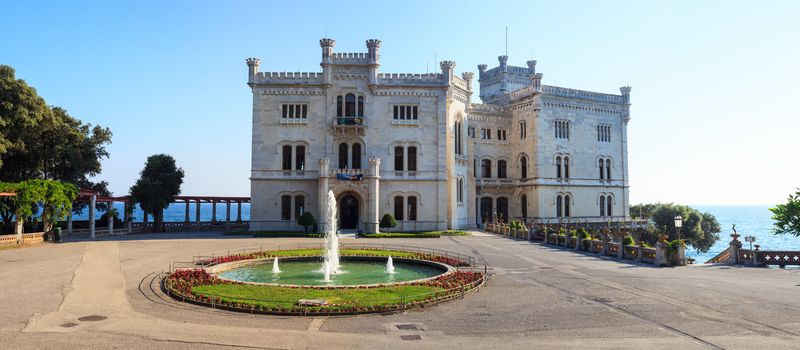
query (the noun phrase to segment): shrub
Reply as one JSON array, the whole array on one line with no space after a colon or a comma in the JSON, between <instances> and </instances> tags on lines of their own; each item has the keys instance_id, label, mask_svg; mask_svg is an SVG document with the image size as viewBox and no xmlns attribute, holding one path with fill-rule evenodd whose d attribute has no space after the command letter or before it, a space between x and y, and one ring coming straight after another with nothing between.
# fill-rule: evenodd
<instances>
[{"instance_id":1,"label":"shrub","mask_svg":"<svg viewBox=\"0 0 800 350\"><path fill-rule=\"evenodd\" d=\"M591 236L585 228L582 228L578 230L578 237L580 237L582 239L589 239L593 238Z\"/></svg>"},{"instance_id":2,"label":"shrub","mask_svg":"<svg viewBox=\"0 0 800 350\"><path fill-rule=\"evenodd\" d=\"M630 246L635 245L635 241L633 237L631 236L626 236L628 235L624 236L622 241L623 243L623 245Z\"/></svg>"},{"instance_id":3,"label":"shrub","mask_svg":"<svg viewBox=\"0 0 800 350\"><path fill-rule=\"evenodd\" d=\"M311 212L307 211L305 211L298 220L298 224L304 226L305 230L305 233L308 233L308 229L310 225L311 226L318 224L315 218Z\"/></svg>"},{"instance_id":4,"label":"shrub","mask_svg":"<svg viewBox=\"0 0 800 350\"><path fill-rule=\"evenodd\" d=\"M391 214L387 213L385 214L384 214L380 221L379 226L382 228L393 228L397 226L397 221Z\"/></svg>"}]
</instances>

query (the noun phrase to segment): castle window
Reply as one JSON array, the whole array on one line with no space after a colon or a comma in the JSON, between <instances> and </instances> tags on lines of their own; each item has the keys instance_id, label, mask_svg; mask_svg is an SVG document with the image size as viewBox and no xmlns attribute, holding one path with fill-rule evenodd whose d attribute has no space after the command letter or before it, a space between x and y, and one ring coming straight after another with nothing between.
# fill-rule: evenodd
<instances>
[{"instance_id":1,"label":"castle window","mask_svg":"<svg viewBox=\"0 0 800 350\"><path fill-rule=\"evenodd\" d=\"M348 145L345 143L340 143L339 148L338 146L339 156L339 169L347 169L348 167Z\"/></svg>"},{"instance_id":2,"label":"castle window","mask_svg":"<svg viewBox=\"0 0 800 350\"><path fill-rule=\"evenodd\" d=\"M571 196L569 195L565 195L564 198L564 216L566 217L570 217L571 215Z\"/></svg>"},{"instance_id":3,"label":"castle window","mask_svg":"<svg viewBox=\"0 0 800 350\"><path fill-rule=\"evenodd\" d=\"M398 120L418 120L418 105L393 105L393 119Z\"/></svg>"},{"instance_id":4,"label":"castle window","mask_svg":"<svg viewBox=\"0 0 800 350\"><path fill-rule=\"evenodd\" d=\"M605 216L605 203L606 197L603 195L601 195L599 201L600 212L600 216L603 217Z\"/></svg>"},{"instance_id":5,"label":"castle window","mask_svg":"<svg viewBox=\"0 0 800 350\"><path fill-rule=\"evenodd\" d=\"M563 174L565 176L563 177L568 179L570 176L570 158L568 157L564 157L563 159L564 165L564 169Z\"/></svg>"},{"instance_id":6,"label":"castle window","mask_svg":"<svg viewBox=\"0 0 800 350\"><path fill-rule=\"evenodd\" d=\"M599 175L599 179L602 180L604 179L604 161L603 159L599 159L598 161Z\"/></svg>"},{"instance_id":7,"label":"castle window","mask_svg":"<svg viewBox=\"0 0 800 350\"><path fill-rule=\"evenodd\" d=\"M357 113L359 117L363 117L364 115L364 98L363 96L359 96L358 99L358 111Z\"/></svg>"},{"instance_id":8,"label":"castle window","mask_svg":"<svg viewBox=\"0 0 800 350\"><path fill-rule=\"evenodd\" d=\"M520 160L520 177L523 179L527 178L527 157L523 155Z\"/></svg>"},{"instance_id":9,"label":"castle window","mask_svg":"<svg viewBox=\"0 0 800 350\"><path fill-rule=\"evenodd\" d=\"M506 130L502 130L498 129L497 132L497 139L500 141L505 141L506 139Z\"/></svg>"},{"instance_id":10,"label":"castle window","mask_svg":"<svg viewBox=\"0 0 800 350\"><path fill-rule=\"evenodd\" d=\"M284 145L282 148L282 170L292 170L292 146L288 145Z\"/></svg>"},{"instance_id":11,"label":"castle window","mask_svg":"<svg viewBox=\"0 0 800 350\"><path fill-rule=\"evenodd\" d=\"M417 198L412 196L410 196L406 199L407 201L408 210L407 213L407 220L417 221Z\"/></svg>"},{"instance_id":12,"label":"castle window","mask_svg":"<svg viewBox=\"0 0 800 350\"><path fill-rule=\"evenodd\" d=\"M612 210L613 206L613 198L610 194L609 196L607 196L606 202L607 208L606 213L609 217L613 216Z\"/></svg>"},{"instance_id":13,"label":"castle window","mask_svg":"<svg viewBox=\"0 0 800 350\"><path fill-rule=\"evenodd\" d=\"M611 140L611 125L605 124L598 124L597 127L597 140L600 142L610 142Z\"/></svg>"},{"instance_id":14,"label":"castle window","mask_svg":"<svg viewBox=\"0 0 800 350\"><path fill-rule=\"evenodd\" d=\"M361 144L357 143L356 143L352 145L351 152L351 159L352 157L351 165L352 169L361 169Z\"/></svg>"},{"instance_id":15,"label":"castle window","mask_svg":"<svg viewBox=\"0 0 800 350\"><path fill-rule=\"evenodd\" d=\"M610 181L611 179L611 161L610 159L606 159L605 161L606 171L606 179Z\"/></svg>"},{"instance_id":16,"label":"castle window","mask_svg":"<svg viewBox=\"0 0 800 350\"><path fill-rule=\"evenodd\" d=\"M404 148L400 146L398 146L394 148L394 167L395 171L403 171L404 169Z\"/></svg>"},{"instance_id":17,"label":"castle window","mask_svg":"<svg viewBox=\"0 0 800 350\"><path fill-rule=\"evenodd\" d=\"M556 156L556 171L557 175L556 177L560 179L561 177L562 179L562 159L559 155L557 158Z\"/></svg>"},{"instance_id":18,"label":"castle window","mask_svg":"<svg viewBox=\"0 0 800 350\"><path fill-rule=\"evenodd\" d=\"M468 127L468 136L471 138L475 138L475 131L474 127Z\"/></svg>"},{"instance_id":19,"label":"castle window","mask_svg":"<svg viewBox=\"0 0 800 350\"><path fill-rule=\"evenodd\" d=\"M563 199L561 195L558 195L556 198L556 215L557 217L561 217L563 216L562 211Z\"/></svg>"},{"instance_id":20,"label":"castle window","mask_svg":"<svg viewBox=\"0 0 800 350\"><path fill-rule=\"evenodd\" d=\"M528 217L528 203L527 196L523 194L521 197L521 210L523 219Z\"/></svg>"},{"instance_id":21,"label":"castle window","mask_svg":"<svg viewBox=\"0 0 800 350\"><path fill-rule=\"evenodd\" d=\"M338 117L342 117L344 115L343 108L343 97L341 96L337 96L337 106L336 108Z\"/></svg>"},{"instance_id":22,"label":"castle window","mask_svg":"<svg viewBox=\"0 0 800 350\"><path fill-rule=\"evenodd\" d=\"M497 177L500 178L506 178L507 176L507 162L504 160L498 160L497 163Z\"/></svg>"},{"instance_id":23,"label":"castle window","mask_svg":"<svg viewBox=\"0 0 800 350\"><path fill-rule=\"evenodd\" d=\"M483 178L491 178L491 160L487 159L482 159L481 162L482 171L481 176Z\"/></svg>"},{"instance_id":24,"label":"castle window","mask_svg":"<svg viewBox=\"0 0 800 350\"><path fill-rule=\"evenodd\" d=\"M520 121L520 139L524 139L527 137L526 122L526 121L522 120L524 121Z\"/></svg>"},{"instance_id":25,"label":"castle window","mask_svg":"<svg viewBox=\"0 0 800 350\"><path fill-rule=\"evenodd\" d=\"M296 146L295 151L295 170L304 170L305 156L305 146Z\"/></svg>"},{"instance_id":26,"label":"castle window","mask_svg":"<svg viewBox=\"0 0 800 350\"><path fill-rule=\"evenodd\" d=\"M417 171L417 147L412 146L407 148L408 158L408 171Z\"/></svg>"},{"instance_id":27,"label":"castle window","mask_svg":"<svg viewBox=\"0 0 800 350\"><path fill-rule=\"evenodd\" d=\"M497 210L498 218L501 220L505 220L503 221L508 222L509 218L508 205L508 199L505 197L499 197L496 201Z\"/></svg>"},{"instance_id":28,"label":"castle window","mask_svg":"<svg viewBox=\"0 0 800 350\"><path fill-rule=\"evenodd\" d=\"M482 139L491 140L491 129L487 129L483 128L481 130Z\"/></svg>"},{"instance_id":29,"label":"castle window","mask_svg":"<svg viewBox=\"0 0 800 350\"><path fill-rule=\"evenodd\" d=\"M463 195L463 189L464 179L462 178L458 178L457 181L457 203L463 203L464 196Z\"/></svg>"},{"instance_id":30,"label":"castle window","mask_svg":"<svg viewBox=\"0 0 800 350\"><path fill-rule=\"evenodd\" d=\"M403 204L404 198L401 196L395 196L394 199L394 215L396 220L403 220Z\"/></svg>"},{"instance_id":31,"label":"castle window","mask_svg":"<svg viewBox=\"0 0 800 350\"><path fill-rule=\"evenodd\" d=\"M456 123L455 121L454 131L455 135L454 139L455 145L455 153L459 155L461 155L462 154L461 149L461 122L457 121Z\"/></svg>"},{"instance_id":32,"label":"castle window","mask_svg":"<svg viewBox=\"0 0 800 350\"><path fill-rule=\"evenodd\" d=\"M569 129L570 125L569 121L563 120L556 120L554 126L555 124L555 137L559 139L569 139Z\"/></svg>"},{"instance_id":33,"label":"castle window","mask_svg":"<svg viewBox=\"0 0 800 350\"><path fill-rule=\"evenodd\" d=\"M480 203L480 208L481 222L491 221L493 218L493 211L492 198L484 197L480 199L479 205Z\"/></svg>"},{"instance_id":34,"label":"castle window","mask_svg":"<svg viewBox=\"0 0 800 350\"><path fill-rule=\"evenodd\" d=\"M356 115L356 98L354 94L347 94L345 97L345 116L348 117L355 117Z\"/></svg>"},{"instance_id":35,"label":"castle window","mask_svg":"<svg viewBox=\"0 0 800 350\"><path fill-rule=\"evenodd\" d=\"M304 212L305 208L304 205L305 197L301 195L298 195L294 197L295 201L294 205L295 211L294 210L295 216L295 220L297 220L301 217Z\"/></svg>"},{"instance_id":36,"label":"castle window","mask_svg":"<svg viewBox=\"0 0 800 350\"><path fill-rule=\"evenodd\" d=\"M307 119L308 104L282 104L282 119Z\"/></svg>"},{"instance_id":37,"label":"castle window","mask_svg":"<svg viewBox=\"0 0 800 350\"><path fill-rule=\"evenodd\" d=\"M291 203L292 199L291 196L287 195L283 195L282 197L281 195L281 220L291 220Z\"/></svg>"}]
</instances>

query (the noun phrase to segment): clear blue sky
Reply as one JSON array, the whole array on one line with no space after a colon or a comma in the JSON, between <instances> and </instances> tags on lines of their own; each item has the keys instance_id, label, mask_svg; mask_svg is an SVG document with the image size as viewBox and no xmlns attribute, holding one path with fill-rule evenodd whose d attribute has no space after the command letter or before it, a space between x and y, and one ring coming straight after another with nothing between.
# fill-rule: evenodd
<instances>
[{"instance_id":1,"label":"clear blue sky","mask_svg":"<svg viewBox=\"0 0 800 350\"><path fill-rule=\"evenodd\" d=\"M632 201L670 201L693 204L771 204L782 200L800 184L798 89L800 74L800 1L739 2L729 1L644 2L638 1L501 2L443 1L362 2L170 1L88 2L2 1L0 63L9 64L51 104L61 106L83 121L110 127L115 135L100 179L109 180L114 194L125 194L137 177L148 154L171 153L187 173L182 193L200 195L249 195L251 96L247 83L245 57L260 57L265 71L319 71L319 39L326 36L337 39L336 52L364 52L366 38L382 39L382 72L419 73L438 66L433 57L457 61L456 72L475 71L479 62L495 66L504 49L504 27L509 27L508 50L511 65L522 65L533 56L546 84L613 93L622 85L632 85L632 117L628 131Z\"/></svg>"}]
</instances>

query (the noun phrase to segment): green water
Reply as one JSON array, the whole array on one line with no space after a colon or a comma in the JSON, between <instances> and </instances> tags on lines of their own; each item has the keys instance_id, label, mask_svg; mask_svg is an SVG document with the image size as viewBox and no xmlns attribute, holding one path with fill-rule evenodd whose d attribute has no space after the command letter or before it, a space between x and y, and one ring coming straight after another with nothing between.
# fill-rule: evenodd
<instances>
[{"instance_id":1,"label":"green water","mask_svg":"<svg viewBox=\"0 0 800 350\"><path fill-rule=\"evenodd\" d=\"M386 261L357 261L343 260L341 264L342 272L331 275L331 282L327 283L323 281L324 276L321 270L322 261L285 261L279 260L280 273L273 274L271 261L260 264L245 266L224 271L217 275L227 279L245 282L274 283L297 285L354 285L401 282L426 278L441 274L443 270L430 266L400 262L394 261L395 273L390 275L385 272Z\"/></svg>"}]
</instances>

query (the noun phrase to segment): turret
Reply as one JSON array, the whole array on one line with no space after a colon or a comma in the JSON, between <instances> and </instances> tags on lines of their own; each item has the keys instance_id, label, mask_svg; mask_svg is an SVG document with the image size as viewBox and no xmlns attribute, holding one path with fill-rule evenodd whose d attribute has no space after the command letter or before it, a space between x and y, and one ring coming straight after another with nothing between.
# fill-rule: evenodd
<instances>
[{"instance_id":1,"label":"turret","mask_svg":"<svg viewBox=\"0 0 800 350\"><path fill-rule=\"evenodd\" d=\"M498 56L500 70L502 73L500 81L500 93L503 94L507 92L508 92L507 81L506 73L508 72L508 68L507 64L508 56L504 55Z\"/></svg>"},{"instance_id":2,"label":"turret","mask_svg":"<svg viewBox=\"0 0 800 350\"><path fill-rule=\"evenodd\" d=\"M479 78L481 78L486 71L488 67L488 65L484 64L480 64L476 67L478 67L479 73Z\"/></svg>"},{"instance_id":3,"label":"turret","mask_svg":"<svg viewBox=\"0 0 800 350\"><path fill-rule=\"evenodd\" d=\"M333 52L335 44L335 40L328 38L324 38L320 40L320 44L322 51L322 58L321 65L323 72L323 84L328 85L328 86L332 85L332 71L331 69Z\"/></svg>"},{"instance_id":4,"label":"turret","mask_svg":"<svg viewBox=\"0 0 800 350\"><path fill-rule=\"evenodd\" d=\"M259 71L259 66L261 62L261 60L257 58L247 58L246 63L248 67L248 83L252 83L255 81L255 77L256 75Z\"/></svg>"},{"instance_id":5,"label":"turret","mask_svg":"<svg viewBox=\"0 0 800 350\"><path fill-rule=\"evenodd\" d=\"M450 85L453 76L454 70L456 63L453 61L442 61L440 64L442 75L444 77L446 85Z\"/></svg>"},{"instance_id":6,"label":"turret","mask_svg":"<svg viewBox=\"0 0 800 350\"><path fill-rule=\"evenodd\" d=\"M630 97L631 87L629 86L624 86L620 88L621 95L622 94L624 106L624 113L623 117L626 124L630 119Z\"/></svg>"},{"instance_id":7,"label":"turret","mask_svg":"<svg viewBox=\"0 0 800 350\"><path fill-rule=\"evenodd\" d=\"M466 81L468 90L472 91L472 80L474 76L474 73L470 72L463 72L462 75L462 79Z\"/></svg>"},{"instance_id":8,"label":"turret","mask_svg":"<svg viewBox=\"0 0 800 350\"><path fill-rule=\"evenodd\" d=\"M535 60L530 60L526 62L526 63L528 67L529 73L532 76L536 74L536 65L537 61Z\"/></svg>"},{"instance_id":9,"label":"turret","mask_svg":"<svg viewBox=\"0 0 800 350\"><path fill-rule=\"evenodd\" d=\"M498 56L498 57L500 68L501 71L506 72L507 70L507 66L508 56L504 55L500 55L502 56Z\"/></svg>"},{"instance_id":10,"label":"turret","mask_svg":"<svg viewBox=\"0 0 800 350\"><path fill-rule=\"evenodd\" d=\"M371 87L377 86L377 79L379 63L380 56L379 51L381 43L379 39L370 39L366 41L366 45L368 50L368 56L370 64L369 68L368 85Z\"/></svg>"}]
</instances>

